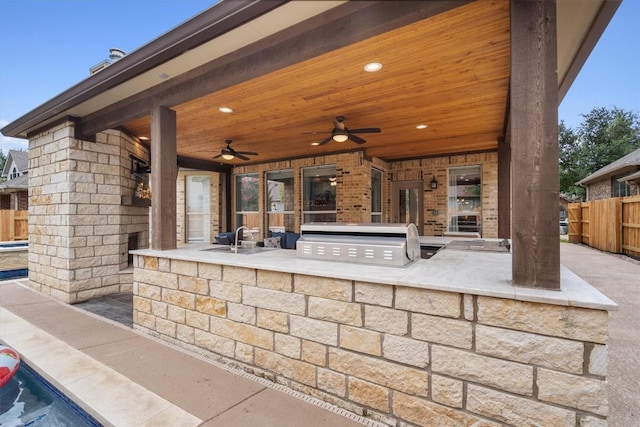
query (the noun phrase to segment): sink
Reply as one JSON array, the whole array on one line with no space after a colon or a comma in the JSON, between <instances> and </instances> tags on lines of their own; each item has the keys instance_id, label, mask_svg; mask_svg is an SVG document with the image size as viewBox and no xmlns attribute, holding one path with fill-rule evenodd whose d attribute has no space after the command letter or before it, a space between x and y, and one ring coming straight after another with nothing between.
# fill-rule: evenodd
<instances>
[{"instance_id":1,"label":"sink","mask_svg":"<svg viewBox=\"0 0 640 427\"><path fill-rule=\"evenodd\" d=\"M246 255L254 254L271 251L277 248L253 247L244 247L240 246L237 251L237 254L241 254ZM236 254L236 252L232 246L219 246L215 247L206 249L202 249L202 251L217 252L225 253Z\"/></svg>"}]
</instances>

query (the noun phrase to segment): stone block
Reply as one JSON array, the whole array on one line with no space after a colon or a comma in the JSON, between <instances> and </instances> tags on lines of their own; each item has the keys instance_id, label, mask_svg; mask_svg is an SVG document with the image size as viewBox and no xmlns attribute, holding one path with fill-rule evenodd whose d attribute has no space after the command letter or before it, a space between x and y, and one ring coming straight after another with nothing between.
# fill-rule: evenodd
<instances>
[{"instance_id":1,"label":"stone block","mask_svg":"<svg viewBox=\"0 0 640 427\"><path fill-rule=\"evenodd\" d=\"M194 337L195 345L220 355L228 357L233 357L234 355L235 343L233 339L226 337L222 337L213 333L207 332L197 329L194 330Z\"/></svg>"},{"instance_id":2,"label":"stone block","mask_svg":"<svg viewBox=\"0 0 640 427\"><path fill-rule=\"evenodd\" d=\"M294 277L294 282L295 292L307 295L315 296L323 298L349 302L352 301L352 282L349 280L338 279L323 277L311 276L296 274Z\"/></svg>"},{"instance_id":3,"label":"stone block","mask_svg":"<svg viewBox=\"0 0 640 427\"><path fill-rule=\"evenodd\" d=\"M277 311L295 314L304 315L306 310L306 303L304 295L302 295L262 288L247 286L243 287L242 303L246 305Z\"/></svg>"},{"instance_id":4,"label":"stone block","mask_svg":"<svg viewBox=\"0 0 640 427\"><path fill-rule=\"evenodd\" d=\"M176 334L176 323L157 317L156 320L156 331L163 335L173 338L175 338Z\"/></svg>"},{"instance_id":5,"label":"stone block","mask_svg":"<svg viewBox=\"0 0 640 427\"><path fill-rule=\"evenodd\" d=\"M254 350L252 346L242 343L236 341L235 350L235 359L248 364L254 365Z\"/></svg>"},{"instance_id":6,"label":"stone block","mask_svg":"<svg viewBox=\"0 0 640 427\"><path fill-rule=\"evenodd\" d=\"M152 313L155 316L160 318L167 319L167 310L168 304L163 302L157 301L151 301L151 305Z\"/></svg>"},{"instance_id":7,"label":"stone block","mask_svg":"<svg viewBox=\"0 0 640 427\"><path fill-rule=\"evenodd\" d=\"M199 295L195 295L195 309L199 312L220 317L225 317L227 313L227 306L225 301L210 297Z\"/></svg>"},{"instance_id":8,"label":"stone block","mask_svg":"<svg viewBox=\"0 0 640 427\"><path fill-rule=\"evenodd\" d=\"M199 277L218 281L222 279L222 267L221 265L202 263L198 263L198 269Z\"/></svg>"},{"instance_id":9,"label":"stone block","mask_svg":"<svg viewBox=\"0 0 640 427\"><path fill-rule=\"evenodd\" d=\"M423 427L440 426L454 427L461 426L486 427L500 427L501 424L492 422L469 413L454 409L423 399L403 393L395 392L393 396L392 408L394 416Z\"/></svg>"},{"instance_id":10,"label":"stone block","mask_svg":"<svg viewBox=\"0 0 640 427\"><path fill-rule=\"evenodd\" d=\"M181 325L185 324L186 318L186 310L182 308L171 305L167 307L167 319Z\"/></svg>"},{"instance_id":11,"label":"stone block","mask_svg":"<svg viewBox=\"0 0 640 427\"><path fill-rule=\"evenodd\" d=\"M372 383L414 395L423 396L428 396L428 388L429 374L425 371L413 368L402 366L396 363L386 361L335 348L329 348L329 368L335 371L341 372L351 377L356 377Z\"/></svg>"},{"instance_id":12,"label":"stone block","mask_svg":"<svg viewBox=\"0 0 640 427\"><path fill-rule=\"evenodd\" d=\"M434 374L431 377L431 397L433 401L455 408L462 408L463 404L463 382L461 381Z\"/></svg>"},{"instance_id":13,"label":"stone block","mask_svg":"<svg viewBox=\"0 0 640 427\"><path fill-rule=\"evenodd\" d=\"M238 341L256 347L263 348L269 350L273 350L273 337L274 333L251 325L248 325L217 317L210 316L210 331L215 334L220 336Z\"/></svg>"},{"instance_id":14,"label":"stone block","mask_svg":"<svg viewBox=\"0 0 640 427\"><path fill-rule=\"evenodd\" d=\"M176 333L176 339L182 342L190 344L195 344L195 329L191 327L187 326L183 324L177 324Z\"/></svg>"},{"instance_id":15,"label":"stone block","mask_svg":"<svg viewBox=\"0 0 640 427\"><path fill-rule=\"evenodd\" d=\"M579 423L579 427L608 427L608 423L606 419L597 418L592 416L582 416L580 419Z\"/></svg>"},{"instance_id":16,"label":"stone block","mask_svg":"<svg viewBox=\"0 0 640 427\"><path fill-rule=\"evenodd\" d=\"M366 305L365 308L365 316L364 325L366 328L397 335L404 335L408 333L408 324L409 318L407 312L392 309Z\"/></svg>"},{"instance_id":17,"label":"stone block","mask_svg":"<svg viewBox=\"0 0 640 427\"><path fill-rule=\"evenodd\" d=\"M133 309L136 310L146 313L151 313L151 300L137 296L133 296Z\"/></svg>"},{"instance_id":18,"label":"stone block","mask_svg":"<svg viewBox=\"0 0 640 427\"><path fill-rule=\"evenodd\" d=\"M404 287L396 287L396 293L395 308L408 311L456 318L460 317L461 295L457 293L439 291Z\"/></svg>"},{"instance_id":19,"label":"stone block","mask_svg":"<svg viewBox=\"0 0 640 427\"><path fill-rule=\"evenodd\" d=\"M326 369L322 368L317 368L317 385L319 389L323 390L335 395L342 397L346 397L346 375L342 374Z\"/></svg>"},{"instance_id":20,"label":"stone block","mask_svg":"<svg viewBox=\"0 0 640 427\"><path fill-rule=\"evenodd\" d=\"M138 295L143 298L146 298L154 300L161 300L161 287L153 285L149 285L145 283L138 283Z\"/></svg>"},{"instance_id":21,"label":"stone block","mask_svg":"<svg viewBox=\"0 0 640 427\"><path fill-rule=\"evenodd\" d=\"M247 285L256 286L256 271L255 269L239 267L224 265L222 273L222 280L225 282Z\"/></svg>"},{"instance_id":22,"label":"stone block","mask_svg":"<svg viewBox=\"0 0 640 427\"><path fill-rule=\"evenodd\" d=\"M162 300L167 303L171 304L190 310L195 310L195 295L171 289L162 289Z\"/></svg>"},{"instance_id":23,"label":"stone block","mask_svg":"<svg viewBox=\"0 0 640 427\"><path fill-rule=\"evenodd\" d=\"M242 299L242 286L238 284L213 280L210 280L209 290L209 294L213 297L227 301L240 303Z\"/></svg>"},{"instance_id":24,"label":"stone block","mask_svg":"<svg viewBox=\"0 0 640 427\"><path fill-rule=\"evenodd\" d=\"M608 311L553 305L485 297L478 297L478 322L484 324L540 334L545 335L603 344L607 343L608 333Z\"/></svg>"},{"instance_id":25,"label":"stone block","mask_svg":"<svg viewBox=\"0 0 640 427\"><path fill-rule=\"evenodd\" d=\"M355 282L355 301L375 305L391 307L393 302L393 286L387 285L363 282Z\"/></svg>"},{"instance_id":26,"label":"stone block","mask_svg":"<svg viewBox=\"0 0 640 427\"><path fill-rule=\"evenodd\" d=\"M176 274L166 273L158 271L142 269L136 268L138 269L134 269L134 280L143 283L159 286L165 289L178 289L178 277Z\"/></svg>"},{"instance_id":27,"label":"stone block","mask_svg":"<svg viewBox=\"0 0 640 427\"><path fill-rule=\"evenodd\" d=\"M499 328L481 325L476 325L476 352L504 359L521 362L532 365L538 365L558 370L576 373L583 373L584 344L580 342Z\"/></svg>"},{"instance_id":28,"label":"stone block","mask_svg":"<svg viewBox=\"0 0 640 427\"><path fill-rule=\"evenodd\" d=\"M227 318L239 322L254 325L256 324L256 308L248 306L241 304L229 302L227 305Z\"/></svg>"},{"instance_id":29,"label":"stone block","mask_svg":"<svg viewBox=\"0 0 640 427\"><path fill-rule=\"evenodd\" d=\"M538 398L541 400L577 409L598 415L607 416L609 412L607 386L606 381L552 371L545 369L538 369L537 378L536 383L538 387Z\"/></svg>"},{"instance_id":30,"label":"stone block","mask_svg":"<svg viewBox=\"0 0 640 427\"><path fill-rule=\"evenodd\" d=\"M370 354L374 356L382 356L381 333L344 325L340 325L340 347L356 351L362 353Z\"/></svg>"},{"instance_id":31,"label":"stone block","mask_svg":"<svg viewBox=\"0 0 640 427\"><path fill-rule=\"evenodd\" d=\"M336 346L338 342L338 326L337 324L324 321L291 315L290 318L290 335L328 345Z\"/></svg>"},{"instance_id":32,"label":"stone block","mask_svg":"<svg viewBox=\"0 0 640 427\"><path fill-rule=\"evenodd\" d=\"M259 367L283 376L286 378L314 387L316 386L316 377L315 368L313 365L275 353L258 348L255 348L255 364Z\"/></svg>"},{"instance_id":33,"label":"stone block","mask_svg":"<svg viewBox=\"0 0 640 427\"><path fill-rule=\"evenodd\" d=\"M181 275L193 277L198 277L198 266L197 262L172 259L170 263L171 272Z\"/></svg>"},{"instance_id":34,"label":"stone block","mask_svg":"<svg viewBox=\"0 0 640 427\"><path fill-rule=\"evenodd\" d=\"M475 319L475 314L474 299L473 295L465 294L463 296L463 312L465 320L472 321L476 320Z\"/></svg>"},{"instance_id":35,"label":"stone block","mask_svg":"<svg viewBox=\"0 0 640 427\"><path fill-rule=\"evenodd\" d=\"M385 387L380 386L354 377L349 377L348 386L348 398L353 401L383 412L389 412L389 390Z\"/></svg>"},{"instance_id":36,"label":"stone block","mask_svg":"<svg viewBox=\"0 0 640 427\"><path fill-rule=\"evenodd\" d=\"M178 277L178 289L184 291L201 295L209 295L209 283L208 279L203 279L203 278L180 275Z\"/></svg>"},{"instance_id":37,"label":"stone block","mask_svg":"<svg viewBox=\"0 0 640 427\"><path fill-rule=\"evenodd\" d=\"M315 319L331 321L337 323L355 326L362 326L362 312L360 304L332 300L323 298L309 297L308 304L308 316ZM305 314L304 313L293 313L295 314Z\"/></svg>"},{"instance_id":38,"label":"stone block","mask_svg":"<svg viewBox=\"0 0 640 427\"><path fill-rule=\"evenodd\" d=\"M287 333L289 332L289 323L288 314L280 312L257 308L257 326L264 329L267 329L278 332Z\"/></svg>"},{"instance_id":39,"label":"stone block","mask_svg":"<svg viewBox=\"0 0 640 427\"><path fill-rule=\"evenodd\" d=\"M533 396L533 367L521 364L479 355L469 352L446 347L432 345L431 360L432 372L448 375L453 377L486 385L519 394L529 396Z\"/></svg>"},{"instance_id":40,"label":"stone block","mask_svg":"<svg viewBox=\"0 0 640 427\"><path fill-rule=\"evenodd\" d=\"M301 339L284 334L276 333L275 336L275 351L281 354L294 359L300 359L301 351Z\"/></svg>"},{"instance_id":41,"label":"stone block","mask_svg":"<svg viewBox=\"0 0 640 427\"><path fill-rule=\"evenodd\" d=\"M394 335L386 334L385 333L382 346L383 350L382 356L387 359L414 366L421 368L427 367L429 363L429 344L425 342L419 341L409 338L399 337Z\"/></svg>"},{"instance_id":42,"label":"stone block","mask_svg":"<svg viewBox=\"0 0 640 427\"><path fill-rule=\"evenodd\" d=\"M185 310L185 323L190 327L196 328L205 331L209 331L209 321L210 315L190 310Z\"/></svg>"},{"instance_id":43,"label":"stone block","mask_svg":"<svg viewBox=\"0 0 640 427\"><path fill-rule=\"evenodd\" d=\"M524 398L478 386L473 384L468 384L467 391L466 407L468 411L514 426L534 426L574 427L576 423L576 416L575 412L533 400Z\"/></svg>"},{"instance_id":44,"label":"stone block","mask_svg":"<svg viewBox=\"0 0 640 427\"><path fill-rule=\"evenodd\" d=\"M473 335L472 328L472 323L465 320L450 319L442 317L418 314L411 314L412 329L411 334L413 338L439 344L443 344L461 348L470 349L472 346Z\"/></svg>"},{"instance_id":45,"label":"stone block","mask_svg":"<svg viewBox=\"0 0 640 427\"><path fill-rule=\"evenodd\" d=\"M327 360L327 355L326 357L327 350L327 346L315 342L306 340L302 340L301 351L301 359L308 362L318 366L326 366Z\"/></svg>"},{"instance_id":46,"label":"stone block","mask_svg":"<svg viewBox=\"0 0 640 427\"><path fill-rule=\"evenodd\" d=\"M594 345L589 355L589 365L588 370L589 374L595 375L606 376L608 372L608 349L606 345Z\"/></svg>"},{"instance_id":47,"label":"stone block","mask_svg":"<svg viewBox=\"0 0 640 427\"><path fill-rule=\"evenodd\" d=\"M274 271L262 270L258 270L257 275L257 286L264 288L281 291L287 292L291 292L293 287L292 284L292 273L287 273Z\"/></svg>"}]
</instances>

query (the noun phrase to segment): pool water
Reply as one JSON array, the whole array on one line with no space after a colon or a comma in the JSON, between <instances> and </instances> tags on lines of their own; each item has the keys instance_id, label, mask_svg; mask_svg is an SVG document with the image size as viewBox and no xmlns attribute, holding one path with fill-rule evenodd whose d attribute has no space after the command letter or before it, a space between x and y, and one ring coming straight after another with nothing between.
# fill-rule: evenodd
<instances>
[{"instance_id":1,"label":"pool water","mask_svg":"<svg viewBox=\"0 0 640 427\"><path fill-rule=\"evenodd\" d=\"M0 426L7 427L27 426L36 427L61 427L100 426L102 425L40 376L27 365L22 362L18 371L10 381L0 389Z\"/></svg>"}]
</instances>

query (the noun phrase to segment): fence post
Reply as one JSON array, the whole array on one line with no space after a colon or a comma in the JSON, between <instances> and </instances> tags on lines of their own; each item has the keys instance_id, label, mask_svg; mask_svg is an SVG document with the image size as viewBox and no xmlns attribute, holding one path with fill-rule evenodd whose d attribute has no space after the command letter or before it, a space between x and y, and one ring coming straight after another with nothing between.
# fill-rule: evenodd
<instances>
[{"instance_id":1,"label":"fence post","mask_svg":"<svg viewBox=\"0 0 640 427\"><path fill-rule=\"evenodd\" d=\"M582 243L582 212L580 203L572 203L568 205L568 219L569 223L568 238L569 243Z\"/></svg>"}]
</instances>

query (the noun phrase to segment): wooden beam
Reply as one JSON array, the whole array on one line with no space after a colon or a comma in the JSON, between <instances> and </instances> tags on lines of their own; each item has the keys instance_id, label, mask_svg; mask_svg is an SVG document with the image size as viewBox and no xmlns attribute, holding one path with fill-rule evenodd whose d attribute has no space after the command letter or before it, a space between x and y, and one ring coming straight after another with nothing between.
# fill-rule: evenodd
<instances>
[{"instance_id":1,"label":"wooden beam","mask_svg":"<svg viewBox=\"0 0 640 427\"><path fill-rule=\"evenodd\" d=\"M556 0L511 0L511 86L510 90L511 152L512 179L513 271L513 281L515 285L556 290L560 289L559 222L559 167L558 144Z\"/></svg>"},{"instance_id":2,"label":"wooden beam","mask_svg":"<svg viewBox=\"0 0 640 427\"><path fill-rule=\"evenodd\" d=\"M511 237L511 155L510 144L507 138L499 138L498 143L498 237L502 239Z\"/></svg>"},{"instance_id":3,"label":"wooden beam","mask_svg":"<svg viewBox=\"0 0 640 427\"><path fill-rule=\"evenodd\" d=\"M151 131L152 146L151 151L151 186L152 192L151 249L160 250L175 249L177 245L176 235L177 225L176 184L177 175L176 144L176 116L175 111L156 105L152 110Z\"/></svg>"}]
</instances>

